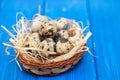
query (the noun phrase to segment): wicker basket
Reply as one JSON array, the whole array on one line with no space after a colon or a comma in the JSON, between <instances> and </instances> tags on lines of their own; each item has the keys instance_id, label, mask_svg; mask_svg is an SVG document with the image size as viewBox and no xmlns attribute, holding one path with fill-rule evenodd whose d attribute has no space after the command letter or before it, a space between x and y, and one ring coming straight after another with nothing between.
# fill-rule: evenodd
<instances>
[{"instance_id":1,"label":"wicker basket","mask_svg":"<svg viewBox=\"0 0 120 80\"><path fill-rule=\"evenodd\" d=\"M75 55L71 58L63 61L53 62L49 63L51 62L46 62L44 63L39 61L39 62L32 59L29 59L29 56L27 56L24 54L20 54L18 57L18 58L22 64L23 68L28 72L38 75L47 75L51 76L59 74L67 71L75 66L75 64L77 64L80 59L81 59L84 52L80 52L82 53L79 53Z\"/></svg>"},{"instance_id":2,"label":"wicker basket","mask_svg":"<svg viewBox=\"0 0 120 80\"><path fill-rule=\"evenodd\" d=\"M12 45L7 43L4 43L5 46L11 47L15 49L16 49L17 53L17 57L22 64L23 68L27 71L33 73L37 75L50 75L50 76L59 74L65 72L74 67L77 63L82 57L84 53L85 50L86 52L89 48L86 45L86 43L87 39L91 36L91 32L89 31L86 36L82 36L84 35L82 33L87 29L87 25L85 28L81 29L78 23L73 20L69 22L73 24L75 24L71 26L73 26L73 31L71 28L71 35L72 35L70 39L70 43L73 45L69 45L73 47L72 49L70 48L68 52L68 54L67 53L67 51L65 54L57 55L56 59L57 57L56 61L55 62L55 57L53 61L45 60L47 61L41 62L43 61L35 57L25 53L25 50L29 50L27 48L31 49L32 48L34 50L40 50L38 46L34 47L25 47L24 44L26 39L27 41L28 36L33 32L31 28L31 26L29 26L29 23L31 23L31 20L30 22L26 20L25 21L23 16L19 22L19 24L16 23L16 28L14 29L15 33L17 29L17 35L13 35L10 31L3 26L0 26L12 37L9 40ZM40 14L36 14L37 16L41 16ZM53 31L52 29L52 33L53 35ZM58 59L58 57L59 57L61 58ZM8 53L8 51L5 52ZM18 28L21 27L20 29ZM57 30L56 28L55 31ZM68 55L64 55L66 54L67 54ZM34 41L30 41L32 42ZM35 43L31 43L33 44ZM27 26L29 27L26 27ZM53 27L52 28L53 30ZM75 30L77 31L74 31ZM7 48L6 49L7 51ZM57 54L57 51L56 52Z\"/></svg>"}]
</instances>

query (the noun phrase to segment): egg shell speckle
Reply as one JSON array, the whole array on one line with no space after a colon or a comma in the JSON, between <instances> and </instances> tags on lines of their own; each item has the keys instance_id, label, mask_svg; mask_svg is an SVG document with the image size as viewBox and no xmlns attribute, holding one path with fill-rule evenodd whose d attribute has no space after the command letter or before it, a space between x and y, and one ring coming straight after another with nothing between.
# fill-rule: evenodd
<instances>
[{"instance_id":1,"label":"egg shell speckle","mask_svg":"<svg viewBox=\"0 0 120 80\"><path fill-rule=\"evenodd\" d=\"M63 38L61 38L61 40L60 38L56 44L56 51L59 55L64 54L70 51L72 47L72 46L67 39Z\"/></svg>"},{"instance_id":2,"label":"egg shell speckle","mask_svg":"<svg viewBox=\"0 0 120 80\"><path fill-rule=\"evenodd\" d=\"M32 26L31 27L33 32L36 32L40 30L42 24L44 24L49 21L48 17L44 16L38 16L32 20Z\"/></svg>"},{"instance_id":3,"label":"egg shell speckle","mask_svg":"<svg viewBox=\"0 0 120 80\"><path fill-rule=\"evenodd\" d=\"M57 31L57 26L54 26L56 25L49 23L45 23L47 24L42 25L41 30L39 30L40 37L44 40L44 39L49 38L53 38Z\"/></svg>"},{"instance_id":4,"label":"egg shell speckle","mask_svg":"<svg viewBox=\"0 0 120 80\"><path fill-rule=\"evenodd\" d=\"M43 40L40 45L41 49L43 50L42 54L44 55L42 56L48 56L50 54L46 54L48 51L53 52L55 52L55 42L52 40L54 39L48 38L44 40Z\"/></svg>"}]
</instances>

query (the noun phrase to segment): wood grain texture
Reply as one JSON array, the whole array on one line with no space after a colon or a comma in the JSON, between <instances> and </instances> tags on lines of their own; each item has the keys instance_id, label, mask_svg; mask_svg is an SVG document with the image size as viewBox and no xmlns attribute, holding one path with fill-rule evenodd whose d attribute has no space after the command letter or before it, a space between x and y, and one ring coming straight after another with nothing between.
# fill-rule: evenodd
<instances>
[{"instance_id":1,"label":"wood grain texture","mask_svg":"<svg viewBox=\"0 0 120 80\"><path fill-rule=\"evenodd\" d=\"M42 2L44 1L36 0L37 1L31 0L23 0L25 1L17 0L10 0L12 1L6 0L0 0L0 25L4 25L5 26L10 30L12 31L12 27L11 26L16 23L16 12L23 12L28 19L31 19L33 15L34 14L38 12L38 5L42 5L43 4ZM36 80L37 76L30 74L24 71L20 71L20 70L17 65L15 61L11 62L8 62L16 56L7 56L4 51L5 51L5 47L2 44L2 42L4 42L8 41L8 37L9 38L6 32L0 28L0 51L1 49L0 54L1 54L0 57L0 80L9 80L7 79L12 80ZM11 54L14 55L15 55L14 51L12 50L10 50Z\"/></svg>"},{"instance_id":2,"label":"wood grain texture","mask_svg":"<svg viewBox=\"0 0 120 80\"><path fill-rule=\"evenodd\" d=\"M32 15L36 13L38 9L38 5L42 6L41 7L41 14L49 16L53 19L60 17L64 17L77 20L77 21L82 20L84 23L84 25L87 25L87 20L91 19L90 20L90 30L92 30L93 36L89 39L88 43L87 43L91 50L93 54L99 56L98 58L95 58L91 56L86 52L82 59L76 66L75 68L63 74L61 74L57 76L52 77L40 76L36 76L32 74L30 74L24 71L20 71L15 61L14 61L10 63L9 61L15 57L13 56L8 56L4 53L5 48L1 43L4 42L8 41L8 36L5 32L5 31L0 28L0 74L0 80L51 80L67 80L65 79L74 80L119 80L120 78L120 60L119 62L120 55L119 42L120 38L119 34L120 30L120 21L119 0L68 0L23 0L25 1L17 0L9 0L11 1L5 0L0 0L0 25L4 25L5 26L10 30L11 30L11 25L15 23L16 21L15 16L17 11L18 12L23 12L28 19L32 19ZM11 53L14 54L13 50L10 50Z\"/></svg>"},{"instance_id":3,"label":"wood grain texture","mask_svg":"<svg viewBox=\"0 0 120 80\"><path fill-rule=\"evenodd\" d=\"M118 3L120 2L117 0L89 0L88 5L89 14L91 25L91 29L93 33L93 42L95 42L94 54L100 57L96 58L95 59L96 68L97 80L119 80L120 78L120 55L119 42L120 38L119 34L120 30L120 13L119 8L120 8Z\"/></svg>"},{"instance_id":4,"label":"wood grain texture","mask_svg":"<svg viewBox=\"0 0 120 80\"><path fill-rule=\"evenodd\" d=\"M119 38L120 26L120 18L119 14L120 14L119 8L119 3L120 1L116 0L65 0L23 0L25 1L17 0L10 0L12 1L5 0L1 0L0 3L0 24L4 25L9 29L11 30L11 25L15 23L15 18L16 12L20 12L19 11L23 12L28 19L32 19L33 14L37 13L39 3L41 7L41 13L42 15L46 15L54 19L61 17L65 17L70 19L74 19L77 21L82 20L84 23L84 25L87 25L87 20L91 19L90 20L90 30L92 30L93 36L89 40L87 44L94 55L99 56L98 58L95 58L90 55L86 52L82 59L80 61L76 66L76 67L69 71L60 75L52 77L40 76L36 76L32 74L30 74L24 71L20 71L15 61L14 61L10 63L8 62L14 57L12 56L7 56L4 51L5 47L1 44L4 41L8 41L8 37L6 33L0 27L0 51L1 49L0 56L0 80L28 80L67 80L65 79L74 80L119 80L120 78L120 69L119 71L120 65L120 53L119 44L120 36ZM14 53L11 49L11 53L13 54Z\"/></svg>"}]
</instances>

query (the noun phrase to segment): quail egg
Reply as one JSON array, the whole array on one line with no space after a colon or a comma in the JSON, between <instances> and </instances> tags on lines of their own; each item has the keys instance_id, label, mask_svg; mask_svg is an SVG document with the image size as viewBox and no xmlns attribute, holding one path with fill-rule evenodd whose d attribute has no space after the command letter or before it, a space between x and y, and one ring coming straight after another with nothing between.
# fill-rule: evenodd
<instances>
[{"instance_id":1,"label":"quail egg","mask_svg":"<svg viewBox=\"0 0 120 80\"><path fill-rule=\"evenodd\" d=\"M60 55L67 53L72 49L72 45L69 43L68 39L62 38L60 38L56 44L56 52Z\"/></svg>"},{"instance_id":2,"label":"quail egg","mask_svg":"<svg viewBox=\"0 0 120 80\"><path fill-rule=\"evenodd\" d=\"M38 48L40 43L40 41L39 34L37 33L34 33L30 34L30 35L26 41L24 43L24 47L31 48ZM35 54L37 54L37 51L35 50L29 50L31 49L27 50L28 54L29 54L35 57Z\"/></svg>"},{"instance_id":3,"label":"quail egg","mask_svg":"<svg viewBox=\"0 0 120 80\"><path fill-rule=\"evenodd\" d=\"M58 26L59 30L64 29L66 30L67 28L71 27L70 21L68 19L62 18L60 18L56 20L56 25Z\"/></svg>"},{"instance_id":4,"label":"quail egg","mask_svg":"<svg viewBox=\"0 0 120 80\"><path fill-rule=\"evenodd\" d=\"M69 37L74 37L76 34L76 30L72 29L69 29L69 31L68 29Z\"/></svg>"},{"instance_id":5,"label":"quail egg","mask_svg":"<svg viewBox=\"0 0 120 80\"><path fill-rule=\"evenodd\" d=\"M49 21L48 17L44 16L38 16L34 18L32 22L32 26L31 27L33 32L36 32L40 30L42 24L43 24Z\"/></svg>"},{"instance_id":6,"label":"quail egg","mask_svg":"<svg viewBox=\"0 0 120 80\"><path fill-rule=\"evenodd\" d=\"M29 40L33 40L37 42L38 43L42 42L40 40L39 33L35 32L36 33L31 33L29 37L28 38Z\"/></svg>"},{"instance_id":7,"label":"quail egg","mask_svg":"<svg viewBox=\"0 0 120 80\"><path fill-rule=\"evenodd\" d=\"M55 52L55 42L52 40L54 39L48 38L44 40L43 40L40 45L40 49L41 48L43 52L42 53L43 56L47 56L50 55L46 53L49 52Z\"/></svg>"},{"instance_id":8,"label":"quail egg","mask_svg":"<svg viewBox=\"0 0 120 80\"><path fill-rule=\"evenodd\" d=\"M33 40L29 40L25 42L24 47L31 48L37 48L39 46L37 42ZM36 50L28 49L27 52L28 54L33 56L34 58L37 53L37 51Z\"/></svg>"},{"instance_id":9,"label":"quail egg","mask_svg":"<svg viewBox=\"0 0 120 80\"><path fill-rule=\"evenodd\" d=\"M53 25L55 24L48 23L44 23L46 24L42 25L41 29L39 31L40 36L42 40L46 39L47 38L53 38L57 31L57 26Z\"/></svg>"},{"instance_id":10,"label":"quail egg","mask_svg":"<svg viewBox=\"0 0 120 80\"><path fill-rule=\"evenodd\" d=\"M70 43L75 43L77 45L76 41L77 42L81 40L80 36L81 38L82 36L79 30L69 30L69 37L70 35L69 40Z\"/></svg>"},{"instance_id":11,"label":"quail egg","mask_svg":"<svg viewBox=\"0 0 120 80\"><path fill-rule=\"evenodd\" d=\"M67 30L61 30L55 34L54 41L57 42L60 38L64 38L68 39L69 38L69 34Z\"/></svg>"}]
</instances>

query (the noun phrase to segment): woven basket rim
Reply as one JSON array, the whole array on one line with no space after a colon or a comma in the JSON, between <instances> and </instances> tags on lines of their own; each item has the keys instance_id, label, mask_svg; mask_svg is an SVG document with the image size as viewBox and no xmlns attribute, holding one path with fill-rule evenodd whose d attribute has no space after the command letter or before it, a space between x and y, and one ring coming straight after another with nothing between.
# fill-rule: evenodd
<instances>
[{"instance_id":1,"label":"woven basket rim","mask_svg":"<svg viewBox=\"0 0 120 80\"><path fill-rule=\"evenodd\" d=\"M53 68L63 66L70 64L71 64L75 61L79 60L81 57L82 59L82 57L84 53L85 52L82 52L78 53L72 57L66 60L55 62L44 62L46 63L40 62L42 61L37 62L31 59L32 60L28 60L23 57L22 54L19 54L18 58L19 60L22 64L34 67L39 68Z\"/></svg>"}]
</instances>

